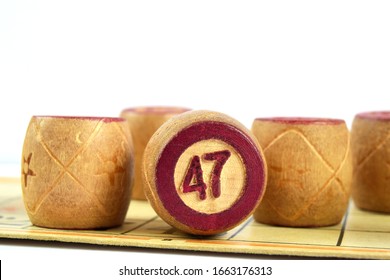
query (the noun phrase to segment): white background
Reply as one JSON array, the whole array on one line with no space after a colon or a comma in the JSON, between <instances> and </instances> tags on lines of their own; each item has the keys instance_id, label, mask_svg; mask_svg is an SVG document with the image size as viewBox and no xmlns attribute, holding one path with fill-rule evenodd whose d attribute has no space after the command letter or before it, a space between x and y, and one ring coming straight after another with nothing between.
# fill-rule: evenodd
<instances>
[{"instance_id":1,"label":"white background","mask_svg":"<svg viewBox=\"0 0 390 280\"><path fill-rule=\"evenodd\" d=\"M75 115L116 116L126 107L145 105L176 105L224 112L250 126L254 117L281 116L310 116L344 118L350 127L354 114L363 111L390 109L390 5L388 1L331 1L242 1L146 1L62 1L0 0L0 163L19 163L24 136L31 115ZM36 251L50 259L51 250L32 247L26 256L33 256ZM17 254L25 247L2 247ZM98 250L94 257L104 261L103 253ZM163 257L166 262L185 258Z\"/></svg>"},{"instance_id":2,"label":"white background","mask_svg":"<svg viewBox=\"0 0 390 280\"><path fill-rule=\"evenodd\" d=\"M141 105L176 105L224 112L250 126L254 117L264 116L312 116L345 118L349 126L356 112L369 110L390 109L390 4L386 1L331 1L211 1L82 1L62 1L0 0L0 126L1 130L0 161L19 162L25 132L31 115L94 115L117 116L123 108Z\"/></svg>"}]
</instances>

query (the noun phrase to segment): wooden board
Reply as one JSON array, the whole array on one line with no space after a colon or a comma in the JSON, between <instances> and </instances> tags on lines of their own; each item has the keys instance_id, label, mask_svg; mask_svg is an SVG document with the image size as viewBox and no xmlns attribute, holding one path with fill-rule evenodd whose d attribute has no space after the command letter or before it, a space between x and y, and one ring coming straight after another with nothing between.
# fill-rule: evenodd
<instances>
[{"instance_id":1,"label":"wooden board","mask_svg":"<svg viewBox=\"0 0 390 280\"><path fill-rule=\"evenodd\" d=\"M242 224L226 233L210 237L200 237L188 235L175 230L159 218L146 201L132 201L125 223L120 227L103 230L88 231L82 230L54 230L32 226L24 210L21 194L19 179L11 178L0 178L0 238L24 239L84 243L117 246L127 246L153 248L236 253L324 257L390 259L390 215L367 212L359 210L351 203L342 223L336 226L319 228L291 228L267 226L256 222L251 217Z\"/></svg>"}]
</instances>

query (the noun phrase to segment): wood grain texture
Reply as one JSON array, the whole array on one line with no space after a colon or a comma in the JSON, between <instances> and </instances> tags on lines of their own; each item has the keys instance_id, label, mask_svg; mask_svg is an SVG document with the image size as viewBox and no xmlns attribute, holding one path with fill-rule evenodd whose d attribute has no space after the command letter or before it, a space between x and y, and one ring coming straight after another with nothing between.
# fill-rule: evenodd
<instances>
[{"instance_id":1,"label":"wood grain texture","mask_svg":"<svg viewBox=\"0 0 390 280\"><path fill-rule=\"evenodd\" d=\"M234 227L251 215L263 196L267 174L265 161L260 147L257 141L250 132L241 124L232 118L220 113L207 111L191 111L172 118L159 128L150 140L145 150L143 161L143 170L145 193L152 206L162 219L174 227L191 234L210 235L226 231Z\"/></svg>"},{"instance_id":2,"label":"wood grain texture","mask_svg":"<svg viewBox=\"0 0 390 280\"><path fill-rule=\"evenodd\" d=\"M353 157L353 165L354 171L352 185L352 196L356 205L363 209L381 212L390 213L390 112L369 112L356 115L353 122L351 134L351 145Z\"/></svg>"},{"instance_id":3,"label":"wood grain texture","mask_svg":"<svg viewBox=\"0 0 390 280\"><path fill-rule=\"evenodd\" d=\"M201 238L197 236L191 236L173 228L157 217L156 213L146 201L132 201L125 221L122 226L103 230L70 230L48 229L31 225L25 211L21 197L20 178L0 178L0 242L7 242L5 238L32 240L95 244L102 246L116 246L127 247L132 250L136 247L175 250L185 250L190 254L197 254L197 252L206 252L233 253L230 257L235 258L237 253L246 254L248 258L262 258L264 255L331 258L376 259L390 259L390 246L389 242L390 228L390 215L369 211L363 211L355 207L351 202L342 224L319 228L291 228L261 224L249 219L240 225L223 234ZM40 243L37 245L48 246L53 245Z\"/></svg>"},{"instance_id":4,"label":"wood grain texture","mask_svg":"<svg viewBox=\"0 0 390 280\"><path fill-rule=\"evenodd\" d=\"M119 225L123 222L129 205L133 174L133 146L131 136L126 121L120 118L68 117L42 116L34 116L31 120L26 133L23 149L22 160L22 187L25 207L31 221L35 225L52 228L88 229L93 228L105 228Z\"/></svg>"},{"instance_id":5,"label":"wood grain texture","mask_svg":"<svg viewBox=\"0 0 390 280\"><path fill-rule=\"evenodd\" d=\"M126 119L133 137L135 160L135 170L134 185L132 193L132 199L143 200L147 200L143 190L143 185L141 169L144 150L150 138L160 126L172 117L176 115L191 110L187 108L177 107L136 107L125 109L121 112L120 116Z\"/></svg>"},{"instance_id":6,"label":"wood grain texture","mask_svg":"<svg viewBox=\"0 0 390 280\"><path fill-rule=\"evenodd\" d=\"M270 118L266 119L256 119L253 123L252 130L263 148L267 162L269 172L267 191L262 203L256 210L254 216L258 222L283 226L302 227L325 226L336 224L340 222L346 210L350 194L351 178L352 174L351 165L351 156L349 152L349 133L344 121L328 119L298 118Z\"/></svg>"},{"instance_id":7,"label":"wood grain texture","mask_svg":"<svg viewBox=\"0 0 390 280\"><path fill-rule=\"evenodd\" d=\"M174 173L174 178L175 186L179 186L183 185L183 174L189 174L188 178L198 181L189 171L189 164L194 155L201 155L200 160L202 171L202 179L209 187L205 187L204 199L199 199L200 196L198 191L183 192L181 188L176 188L177 193L183 202L189 207L199 212L210 214L221 212L231 208L234 203L241 197L246 179L246 170L243 162L238 152L230 145L220 140L214 139L200 141L191 146L182 153L177 161ZM219 187L213 188L212 180L217 162L214 160L207 160L206 155L209 155L216 151L228 151L231 153L221 168L221 173L219 177ZM220 192L220 186L225 186L230 185L229 191ZM189 182L194 184L194 180ZM236 168L241 166L243 168Z\"/></svg>"}]
</instances>

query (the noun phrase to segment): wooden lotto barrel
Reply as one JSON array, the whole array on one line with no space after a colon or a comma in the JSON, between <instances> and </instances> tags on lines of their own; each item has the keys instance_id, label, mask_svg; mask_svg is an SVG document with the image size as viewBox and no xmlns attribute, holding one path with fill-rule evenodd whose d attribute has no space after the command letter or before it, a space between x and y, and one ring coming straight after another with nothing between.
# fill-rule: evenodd
<instances>
[{"instance_id":1,"label":"wooden lotto barrel","mask_svg":"<svg viewBox=\"0 0 390 280\"><path fill-rule=\"evenodd\" d=\"M300 227L327 226L339 223L342 219L347 207L350 195L351 177L351 159L349 149L349 133L344 120L313 118L260 118L253 121L252 130L264 150L269 172L267 191L262 202L253 215L257 222L276 225Z\"/></svg>"},{"instance_id":2,"label":"wooden lotto barrel","mask_svg":"<svg viewBox=\"0 0 390 280\"><path fill-rule=\"evenodd\" d=\"M263 196L265 189L267 174L266 164L261 148L252 133L237 121L230 117L221 113L206 111L192 111L173 117L162 125L151 138L145 150L143 161L143 175L146 196L159 216L172 226L183 231L193 234L210 235L226 231L236 226L251 215Z\"/></svg>"},{"instance_id":3,"label":"wooden lotto barrel","mask_svg":"<svg viewBox=\"0 0 390 280\"><path fill-rule=\"evenodd\" d=\"M126 120L119 118L40 116L34 116L31 120L26 133L23 149L22 160L22 188L25 207L30 220L34 225L52 228L79 229L108 228L122 224L126 215L129 204L133 174L133 144Z\"/></svg>"},{"instance_id":4,"label":"wooden lotto barrel","mask_svg":"<svg viewBox=\"0 0 390 280\"><path fill-rule=\"evenodd\" d=\"M351 134L351 145L353 157L353 164L354 170L352 188L352 196L354 201L357 206L363 209L387 213L390 213L390 111L380 112L368 112L357 114L354 119Z\"/></svg>"},{"instance_id":5,"label":"wooden lotto barrel","mask_svg":"<svg viewBox=\"0 0 390 280\"><path fill-rule=\"evenodd\" d=\"M135 159L135 168L134 185L132 193L132 199L141 200L146 200L143 188L142 176L141 171L142 159L144 152L146 146L152 136L159 127L173 116L180 114L189 110L188 108L176 107L150 107L135 107L126 109L121 112L120 116L126 119L128 123L133 139Z\"/></svg>"}]
</instances>

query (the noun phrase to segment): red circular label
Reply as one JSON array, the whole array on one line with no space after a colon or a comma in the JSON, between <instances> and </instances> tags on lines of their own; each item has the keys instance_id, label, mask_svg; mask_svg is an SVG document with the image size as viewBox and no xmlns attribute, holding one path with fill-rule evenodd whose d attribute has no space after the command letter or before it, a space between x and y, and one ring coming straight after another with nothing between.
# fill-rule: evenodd
<instances>
[{"instance_id":1,"label":"red circular label","mask_svg":"<svg viewBox=\"0 0 390 280\"><path fill-rule=\"evenodd\" d=\"M257 146L247 134L235 127L226 123L211 121L204 121L186 127L170 140L161 153L156 168L156 186L158 195L166 210L179 222L192 228L202 231L218 231L233 227L239 223L253 211L259 199L263 195L265 184L265 163L258 150ZM246 172L246 180L242 194L238 200L228 209L221 212L210 214L202 213L195 210L186 205L177 193L174 180L175 167L178 160L182 153L190 146L197 142L211 139L215 139L220 140L230 145L239 153L245 166Z\"/></svg>"}]
</instances>

